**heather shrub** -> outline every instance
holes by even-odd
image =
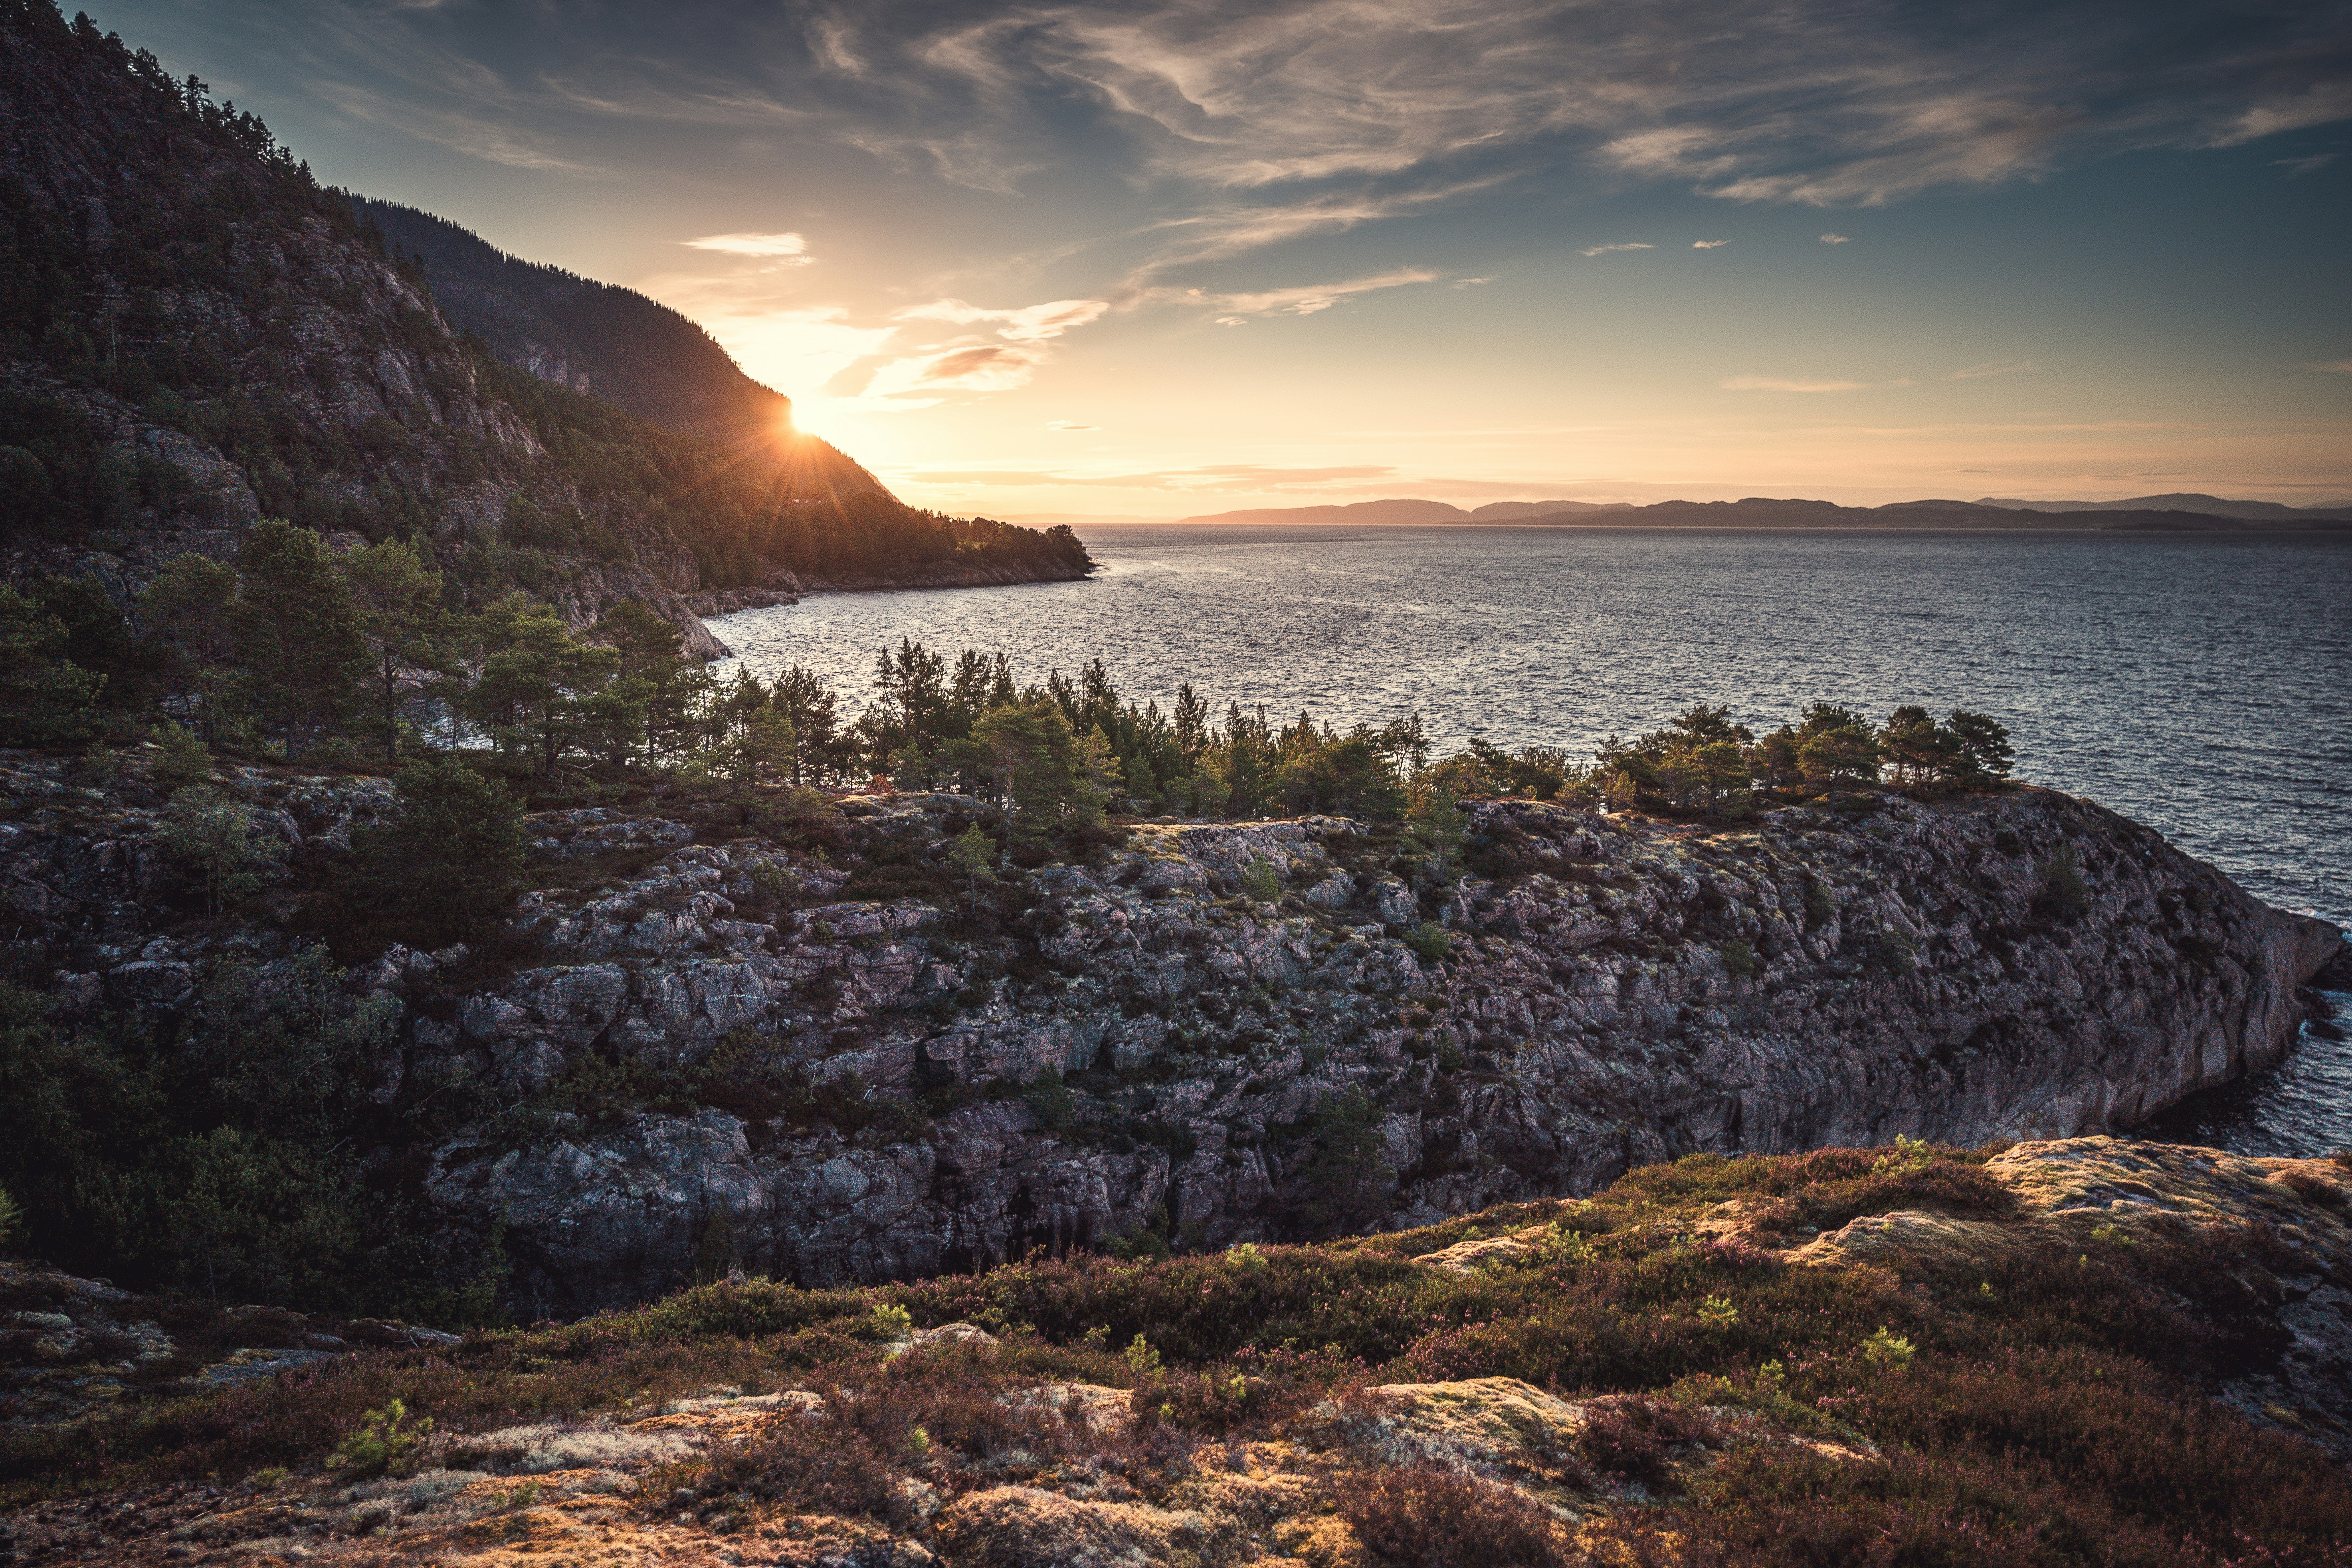
[[[1594,1470],[1632,1481],[1655,1493],[1675,1488],[1672,1461],[1677,1449],[1685,1449],[1713,1435],[1714,1426],[1696,1412],[1675,1404],[1636,1397],[1620,1397],[1587,1406],[1587,1420],[1575,1436],[1576,1455]]]
[[[1447,1568],[1474,1563],[1483,1568],[1563,1568],[1572,1561],[1561,1526],[1545,1510],[1514,1489],[1437,1466],[1418,1466],[1352,1471],[1337,1479],[1331,1500],[1366,1549],[1381,1563],[1398,1568]]]

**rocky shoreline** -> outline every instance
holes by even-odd
[[[990,892],[1002,919],[973,925],[940,864],[948,838],[987,813],[964,796],[848,797],[835,805],[835,847],[810,854],[746,830],[740,806],[681,799],[534,816],[541,889],[521,899],[502,955],[392,952],[351,972],[352,986],[398,1005],[397,1048],[374,1066],[382,1091],[464,1078],[520,1110],[415,1153],[424,1191],[454,1228],[504,1226],[514,1310],[556,1317],[648,1300],[715,1268],[821,1284],[913,1278],[1065,1247],[1169,1244],[1181,1249],[1433,1222],[1503,1202],[1593,1192],[1630,1167],[1695,1152],[1776,1152],[1915,1136],[1954,1144],[2122,1131],[2190,1093],[2281,1060],[2310,1005],[2299,989],[2340,947],[2333,926],[2272,910],[2148,830],[2084,801],[2034,788],[1937,805],[1864,795],[1843,811],[1789,807],[1725,831],[1504,800],[1471,810],[1468,876],[1444,888],[1408,885],[1391,841],[1344,818],[1222,825],[1139,822],[1087,864],[1037,867]],[[291,938],[263,922],[227,931],[173,907],[152,792],[76,785],[60,762],[6,756],[0,883],[17,926],[10,955],[73,1016],[184,1005],[223,954],[282,963]],[[604,1063],[708,1090],[716,1053],[797,1082],[832,1111],[763,1118],[742,1105],[580,1114],[562,1109],[565,1086]],[[299,858],[342,854],[353,827],[394,807],[384,781],[245,771],[219,782],[257,806]],[[924,897],[849,899],[851,879],[886,864],[929,879]],[[1279,896],[1250,897],[1244,876],[1264,861]]]
[[[960,561],[885,576],[836,579],[813,578],[803,581],[785,571],[773,574],[767,587],[707,590],[677,595],[677,608],[667,608],[649,598],[657,610],[683,628],[687,654],[707,659],[731,657],[732,651],[704,622],[746,611],[797,604],[805,596],[817,594],[888,592],[1015,585],[1086,580],[1092,567],[1039,573],[995,563]],[[677,613],[679,607],[690,614],[692,621]]]

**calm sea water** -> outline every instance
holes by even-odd
[[[1005,650],[1024,681],[1099,658],[1124,693],[1168,706],[1185,679],[1212,699],[1375,725],[1419,710],[1442,747],[1478,734],[1505,746],[1544,742],[1584,754],[1605,734],[1649,730],[1695,701],[1723,702],[1760,730],[1825,699],[1881,715],[1901,702],[1987,710],[2010,727],[2022,776],[2089,797],[2151,825],[2274,905],[2352,923],[2352,540],[2284,538],[1422,529],[1105,527],[1081,533],[1105,570],[1087,583],[903,594],[835,595],[723,618],[713,628],[757,674],[800,663],[830,679],[852,712],[866,700],[877,650],[907,637],[940,651]],[[2352,1143],[2352,1045],[2308,1031],[2302,1052],[2280,1071],[2182,1108],[2162,1131],[2254,1152],[2318,1152]]]

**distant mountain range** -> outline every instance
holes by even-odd
[[[1847,507],[1822,500],[1760,498],[1706,502],[1670,500],[1646,505],[1566,500],[1496,502],[1467,510],[1440,500],[1391,499],[1344,504],[1244,510],[1178,519],[1183,523],[1306,525],[1437,525],[1456,523],[1721,527],[1873,527],[1968,529],[2075,529],[2086,523],[2061,517],[2088,510],[2102,514],[2095,526],[2104,530],[2190,531],[2326,526],[2352,521],[2352,507],[2297,510],[2261,501],[2233,501],[2204,495],[2170,495],[2108,502],[1925,500],[1874,507]]]
[[[2002,498],[1982,498],[1975,504],[1996,508],[2049,512],[2140,510],[2173,510],[2251,521],[2333,519],[2352,518],[2352,501],[2300,509],[2267,501],[2225,499],[2208,494],[2179,492],[2108,501],[2035,500]]]

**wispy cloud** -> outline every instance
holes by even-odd
[[[680,242],[691,248],[771,259],[803,262],[810,260],[807,239],[799,233],[751,233],[748,232],[704,236]]]
[[[662,125],[791,134],[799,147],[858,150],[907,174],[1021,199],[1082,183],[1106,216],[1092,233],[1059,242],[1118,247],[1129,282],[1512,190],[1676,185],[1727,200],[1846,206],[2036,176],[2128,149],[2231,145],[2352,116],[2342,0],[2252,10],[2200,0],[2160,27],[2129,5],[2025,8],[1988,0],[1854,5],[1841,0],[1659,0],[1640,5],[1530,5],[1520,0],[1181,0],[1145,6],[1078,0],[971,8],[922,0],[812,0],[782,8],[700,0],[637,8],[539,0],[548,19],[525,51],[511,48],[488,7],[402,0],[312,0],[278,49],[288,75],[343,115],[509,166],[582,175],[645,165]],[[260,17],[264,0],[215,0]]]
[[[1743,374],[1723,379],[1718,384],[1723,390],[1814,394],[1839,393],[1864,389],[1869,384],[1858,381],[1774,377]]]
[[[1579,253],[1588,258],[1615,252],[1648,250],[1655,247],[1653,244],[1643,242],[1603,244],[1582,248]]]
[[[1436,282],[1444,274],[1424,268],[1405,268],[1359,279],[1252,291],[1223,292],[1198,288],[1182,289],[1166,285],[1130,290],[1118,300],[1124,310],[1158,306],[1189,307],[1222,312],[1214,318],[1220,325],[1240,325],[1254,318],[1276,315],[1305,316],[1318,313],[1356,296]]]
[[[562,139],[497,114],[455,105],[418,104],[412,100],[345,82],[323,79],[312,89],[319,96],[351,119],[385,129],[398,131],[481,161],[515,168],[579,176],[600,177],[608,172],[582,150],[568,147]]]
[[[1833,232],[1825,232],[1820,236],[1820,243],[1832,246],[1847,244],[1851,242],[1849,237]]]
[[[1092,431],[1099,428],[1094,425],[1079,423],[1065,420],[1054,420],[1046,422],[1045,428],[1058,432],[1076,432]]]
[[[902,309],[896,313],[896,320],[932,320],[960,324],[997,323],[996,334],[1008,342],[1022,343],[1045,342],[1097,320],[1111,307],[1107,300],[1085,299],[1062,300],[1032,306],[999,309],[974,306],[957,299],[947,299]]]
[[[1991,377],[2040,370],[2043,367],[2037,362],[2024,359],[2002,359],[1965,367],[1950,374],[1943,379],[1957,381]]]
[[[2342,76],[2341,44],[2338,40],[2336,79],[2315,81],[2299,90],[2273,91],[2242,111],[2211,140],[2216,146],[2234,145],[2273,134],[2352,118],[2352,77]]]
[[[2352,358],[2334,361],[2308,363],[2302,368],[2320,372],[2344,374],[2352,374]]]
[[[1220,195],[1191,212],[1153,222],[1141,232],[1151,251],[1130,279],[1139,285],[1176,268],[1231,258],[1296,240],[1347,231],[1367,224],[1411,216],[1488,189],[1499,182],[1494,177],[1444,181],[1396,190],[1349,188],[1302,195]]]
[[[1693,242],[1693,248],[1703,249],[1710,249],[1721,247],[1729,244],[1729,240],[1700,240]]]
[[[949,394],[981,395],[1011,391],[1028,384],[1052,354],[1051,343],[1066,332],[1097,321],[1111,308],[1107,300],[1072,299],[1007,308],[977,306],[959,299],[944,299],[900,309],[891,319],[899,323],[930,321],[993,327],[992,334],[969,334],[950,341],[903,349],[874,369],[854,398],[855,405],[874,412],[897,412],[934,405]]]
[[[2330,152],[2296,158],[2274,160],[2268,166],[2284,168],[2290,171],[2290,177],[2297,178],[2315,173],[2335,162],[2339,156],[2337,153]]]

